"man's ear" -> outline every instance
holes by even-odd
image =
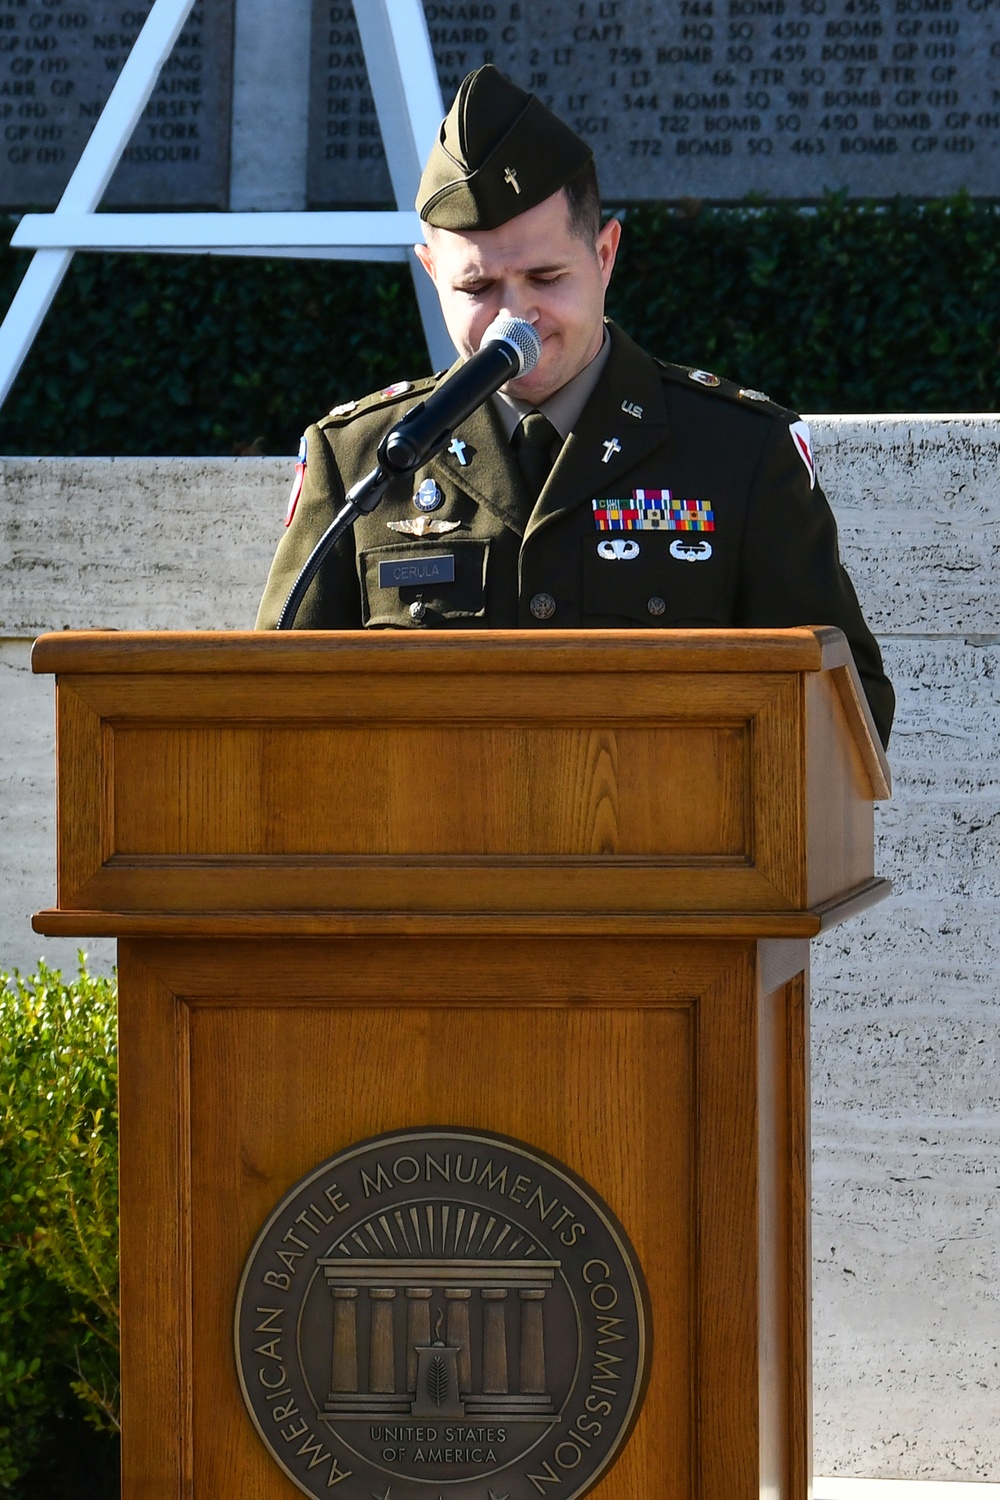
[[[606,290],[610,281],[621,239],[622,227],[620,220],[613,217],[603,225],[597,236],[596,249],[603,284]]]
[[[436,279],[434,259],[432,252],[426,244],[419,243],[414,246],[414,252],[425,270],[436,286]]]

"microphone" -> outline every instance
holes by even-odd
[[[534,327],[524,320],[499,316],[486,329],[478,350],[424,402],[414,407],[383,439],[378,450],[378,461],[384,468],[400,474],[410,473],[431,458],[445,445],[454,429],[509,380],[530,372],[538,364],[543,342]]]

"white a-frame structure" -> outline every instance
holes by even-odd
[[[76,251],[132,251],[408,261],[411,265],[432,367],[443,368],[455,358],[431,283],[416,262],[411,246],[421,237],[416,212],[96,213],[101,199],[195,0],[155,0],[54,213],[24,215],[13,237],[12,246],[36,251],[0,329],[0,404],[6,398]],[[355,10],[397,205],[413,203],[423,161],[431,149],[444,109],[421,0],[356,0]]]

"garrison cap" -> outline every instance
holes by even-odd
[[[485,65],[465,78],[439,132],[420,181],[415,205],[422,220],[435,227],[453,230],[487,230],[497,228],[556,193],[593,159],[592,149],[535,96],[524,91],[492,65]]]

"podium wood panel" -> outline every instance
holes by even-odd
[[[88,912],[88,932],[103,931],[97,913],[322,912],[344,918],[423,914],[606,915],[609,878],[617,883],[616,915],[723,912],[776,916],[875,891],[871,798],[886,794],[884,771],[839,631],[748,632],[758,652],[736,651],[727,632],[606,632],[547,634],[543,654],[533,633],[516,633],[526,651],[515,672],[509,640],[457,631],[436,651],[426,637],[337,639],[328,651],[276,637],[268,671],[256,637],[180,637],[169,654],[156,637],[45,637],[36,647],[35,668],[59,670],[59,910]]]
[[[649,1391],[633,1437],[594,1494],[602,1500],[629,1500],[654,1488],[662,1500],[750,1500],[758,1495],[763,1461],[780,1496],[805,1496],[805,1455],[790,1436],[806,1429],[807,1379],[792,1344],[807,1315],[807,1174],[803,1097],[784,1054],[803,1052],[801,984],[785,983],[762,995],[767,944],[722,943],[479,940],[299,942],[292,961],[283,944],[128,941],[121,950],[123,1423],[125,1494],[157,1500],[185,1495],[263,1500],[299,1493],[276,1469],[247,1419],[235,1378],[232,1331],[235,1290],[249,1245],[278,1197],[318,1161],[358,1139],[414,1124],[458,1125],[514,1135],[574,1166],[625,1222],[651,1286],[654,1357]],[[794,943],[782,956],[784,967],[804,960],[805,946]],[[758,1348],[761,1308],[768,1310],[769,1346]]]

